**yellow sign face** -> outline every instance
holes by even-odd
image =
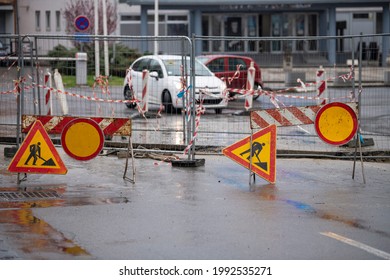
[[[103,146],[104,138],[103,132],[96,122],[90,119],[79,118],[71,122],[65,127],[61,137],[63,147],[66,153],[70,156],[76,159],[81,160],[88,160],[93,158],[99,154]]]
[[[249,169],[261,177],[272,183],[275,183],[276,173],[276,126],[272,125],[252,135],[252,143],[249,136],[224,149],[223,150],[224,155],[230,158],[245,167]]]
[[[318,135],[322,140],[329,144],[337,145],[341,145],[346,143],[352,139],[355,134],[357,130],[357,118],[355,113],[353,109],[349,106],[343,103],[334,102],[326,105],[321,108],[317,114],[315,123],[315,127]]]
[[[39,173],[62,174],[66,174],[67,170],[62,161],[52,142],[40,121],[36,121],[23,142],[21,146],[15,155],[8,168],[9,172],[28,173]]]

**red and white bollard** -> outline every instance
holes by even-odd
[[[147,70],[143,70],[142,75],[142,106],[141,108],[143,112],[147,112],[148,110],[148,87],[149,71]]]
[[[247,94],[245,100],[245,109],[248,110],[251,108],[252,108],[253,98],[254,83],[255,75],[255,71],[254,64],[252,61],[248,69],[247,76],[246,89],[250,91],[250,94]]]
[[[52,113],[52,98],[51,94],[52,82],[51,74],[52,73],[48,72],[44,75],[44,84],[47,89],[48,87],[48,89],[45,95],[45,101],[46,111],[46,115],[51,115]]]
[[[62,114],[64,115],[68,115],[68,107],[65,92],[61,74],[58,71],[58,69],[55,69],[54,74],[54,80],[57,91],[57,95],[56,95],[60,102],[60,105],[62,110]]]
[[[318,98],[322,98],[323,99],[322,103],[320,100],[322,99],[317,99],[317,103],[319,106],[321,102],[322,105],[326,104],[329,96],[328,95],[327,86],[326,73],[325,69],[321,65],[319,69],[317,70],[316,75],[317,95]]]

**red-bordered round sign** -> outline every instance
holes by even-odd
[[[90,25],[90,21],[89,21],[88,17],[87,17],[83,15],[79,15],[81,16],[76,17],[74,21],[75,28],[79,31],[85,31],[89,29]]]
[[[348,142],[353,138],[356,133],[358,125],[357,117],[355,111],[349,106],[343,103],[337,102],[333,102],[323,106],[317,113],[315,121],[315,128],[318,135],[323,141],[329,144],[336,145],[342,145]]]
[[[104,135],[101,129],[98,124],[94,121],[90,119],[86,118],[78,118],[68,123],[63,129],[61,137],[61,141],[64,151],[71,157],[78,160],[89,160],[97,156],[101,151],[103,147],[104,143]]]

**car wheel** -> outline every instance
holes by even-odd
[[[166,114],[167,113],[176,113],[176,109],[173,106],[171,95],[169,91],[167,90],[165,90],[162,95],[162,103],[164,106]]]
[[[124,99],[127,100],[133,100],[135,96],[134,93],[133,89],[130,89],[128,85],[126,85],[124,89]],[[131,109],[136,107],[136,103],[134,102],[132,103],[125,103],[127,107]]]

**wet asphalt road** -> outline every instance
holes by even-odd
[[[277,159],[275,186],[256,176],[256,184],[249,187],[249,171],[224,156],[198,155],[205,160],[205,166],[193,168],[183,167],[173,167],[168,163],[149,158],[135,159],[136,173],[136,184],[122,179],[126,160],[115,156],[101,156],[86,162],[80,162],[67,157],[62,150],[58,149],[68,169],[67,175],[50,175],[30,174],[21,185],[27,193],[50,192],[57,196],[43,199],[5,200],[4,193],[17,191],[16,175],[6,172],[10,159],[0,156],[0,199],[0,259],[103,259],[107,260],[178,259],[226,259],[347,260],[375,260],[390,259],[390,163],[364,162],[366,184],[363,184],[361,166],[357,164],[355,179],[352,178],[353,161],[314,159]]]

